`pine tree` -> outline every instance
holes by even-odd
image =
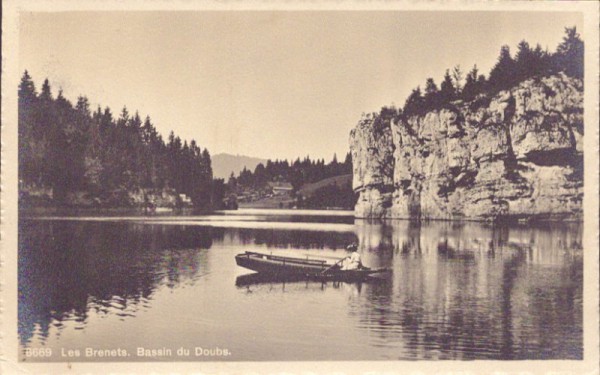
[[[37,98],[37,94],[33,80],[26,69],[20,81],[18,94],[19,102],[19,109],[23,108],[24,109],[30,108],[34,105]]]
[[[47,175],[46,179],[51,185],[53,189],[54,197],[58,202],[63,202],[66,198],[67,193],[74,189],[72,188],[80,182],[75,180],[80,165],[73,151],[75,146],[71,143],[75,141],[76,124],[76,120],[75,112],[72,105],[63,95],[62,90],[59,90],[55,103],[52,99],[49,84],[46,89],[44,86],[40,95],[41,103],[40,109],[45,120],[42,128],[48,139],[49,148],[47,158]]]
[[[438,108],[440,104],[439,95],[439,91],[437,86],[432,78],[428,78],[426,81],[425,90],[424,103],[425,111],[429,111]]]
[[[454,83],[455,90],[457,95],[461,93],[462,89],[462,87],[463,73],[461,68],[460,65],[456,65],[453,69],[452,74],[452,76]]]
[[[465,83],[462,93],[462,99],[466,101],[471,101],[478,95],[484,91],[485,79],[484,75],[479,75],[478,67],[475,64],[470,72],[466,74]]]
[[[571,28],[565,28],[565,35],[562,42],[558,45],[555,58],[556,64],[558,67],[558,71],[563,70],[567,75],[578,78],[583,78],[584,72],[584,44],[575,26]]]
[[[36,165],[33,153],[36,142],[34,138],[35,117],[34,112],[37,102],[37,96],[34,83],[27,70],[25,71],[19,84],[18,97],[18,141],[19,151],[18,155],[19,159],[19,180],[23,182],[35,182],[40,183],[42,170],[40,170],[40,166]]]
[[[103,185],[101,177],[103,168],[101,154],[103,147],[102,136],[101,138],[100,129],[102,117],[101,109],[99,108],[94,115],[89,128],[88,139],[84,157],[84,174],[85,186],[91,193],[99,194],[102,190]]]
[[[424,113],[424,101],[423,97],[421,93],[420,87],[415,88],[417,89],[413,89],[413,90],[407,99],[404,106],[403,111],[404,116],[408,118],[415,115],[419,115]]]
[[[53,100],[51,92],[50,84],[48,79],[45,79],[42,86],[41,92],[39,98],[44,101],[48,101],[48,102]]]
[[[103,137],[113,125],[113,116],[110,110],[110,108],[106,107],[105,107],[100,123],[100,132]]]
[[[456,96],[456,90],[452,78],[450,74],[449,69],[447,69],[440,87],[440,98],[441,102],[445,103],[449,103],[454,100],[455,100]]]
[[[128,122],[129,122],[129,113],[125,105],[122,109],[120,116],[117,121],[117,126],[124,128],[126,127]]]
[[[529,45],[530,44],[523,39],[518,45],[517,49],[517,53],[515,57],[515,81],[522,81],[527,79],[535,75],[537,65],[540,61],[536,61],[536,57],[533,52]]]
[[[497,62],[490,73],[488,82],[489,82],[490,89],[493,93],[510,88],[516,81],[515,78],[515,63],[510,54],[510,49],[507,45],[501,46],[500,55]]]

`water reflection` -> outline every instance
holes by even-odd
[[[138,305],[147,306],[154,290],[161,285],[171,288],[187,280],[194,280],[210,271],[210,262],[206,252],[192,250],[210,248],[214,237],[223,236],[223,231],[213,228],[198,228],[151,226],[121,223],[69,222],[38,222],[25,220],[19,224],[19,277],[19,335],[22,342],[26,342],[34,335],[34,329],[41,337],[47,337],[50,323],[61,328],[61,321],[68,320],[84,323],[90,310],[102,313],[115,313],[125,317]]]
[[[583,269],[581,224],[526,226],[491,226],[474,223],[431,222],[418,225],[406,221],[374,222],[359,220],[350,223],[344,218],[337,217],[326,224],[337,228],[327,232],[311,217],[278,217],[281,229],[267,228],[264,219],[255,229],[247,219],[245,227],[221,227],[198,225],[193,222],[159,223],[38,220],[21,220],[19,227],[19,335],[23,347],[59,341],[62,334],[94,344],[107,338],[92,333],[98,318],[125,323],[118,328],[128,337],[128,330],[147,332],[148,337],[158,337],[157,348],[171,337],[175,346],[209,332],[214,341],[237,339],[230,346],[237,345],[238,360],[399,359],[473,359],[480,358],[513,359],[582,358],[582,291]],[[347,255],[343,248],[356,241],[365,266],[393,269],[389,278],[366,283],[318,282],[308,280],[266,279],[236,266],[232,256],[241,251],[286,251],[293,254],[338,258]],[[153,308],[176,319],[179,325],[165,327],[148,325]],[[283,319],[293,323],[288,328],[296,339],[282,346],[277,337],[277,323]],[[340,327],[323,338],[302,335],[333,321]],[[133,348],[140,344],[133,335],[122,344]],[[88,337],[73,336],[73,332],[90,332]],[[333,350],[337,345],[351,345],[343,351]],[[197,321],[208,322],[199,333]]]
[[[367,264],[394,268],[394,283],[374,286],[367,289],[367,304],[358,308],[362,325],[381,327],[373,332],[381,343],[399,342],[406,346],[411,357],[464,359],[485,358],[511,359],[582,358],[582,276],[581,227],[577,225],[545,226],[534,228],[489,227],[471,223],[427,223],[417,227],[405,221],[391,224],[364,223],[357,232]]]

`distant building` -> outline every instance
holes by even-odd
[[[190,197],[189,197],[185,194],[179,194],[180,199],[183,204],[190,205],[192,204],[192,201]]]
[[[291,184],[287,182],[270,182],[269,185],[270,186],[272,190],[274,195],[288,195],[292,192],[293,188]]]

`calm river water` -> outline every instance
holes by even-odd
[[[164,361],[317,360],[473,359],[582,359],[582,288],[583,276],[582,225],[574,224],[494,227],[475,223],[430,222],[419,225],[405,221],[371,222],[355,219],[342,212],[331,213],[242,210],[234,213],[192,217],[114,218],[49,218],[21,219],[19,227],[19,333],[23,361]],[[247,250],[287,255],[320,257],[331,262],[348,254],[343,248],[356,241],[366,266],[392,268],[391,275],[379,281],[358,283],[257,281],[243,276],[252,272],[235,265],[234,255]]]

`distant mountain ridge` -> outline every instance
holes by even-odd
[[[235,155],[224,153],[220,153],[212,156],[212,160],[213,178],[222,178],[226,180],[230,177],[232,171],[237,177],[244,168],[253,171],[257,165],[261,163],[266,164],[267,159],[256,158],[243,155]]]

